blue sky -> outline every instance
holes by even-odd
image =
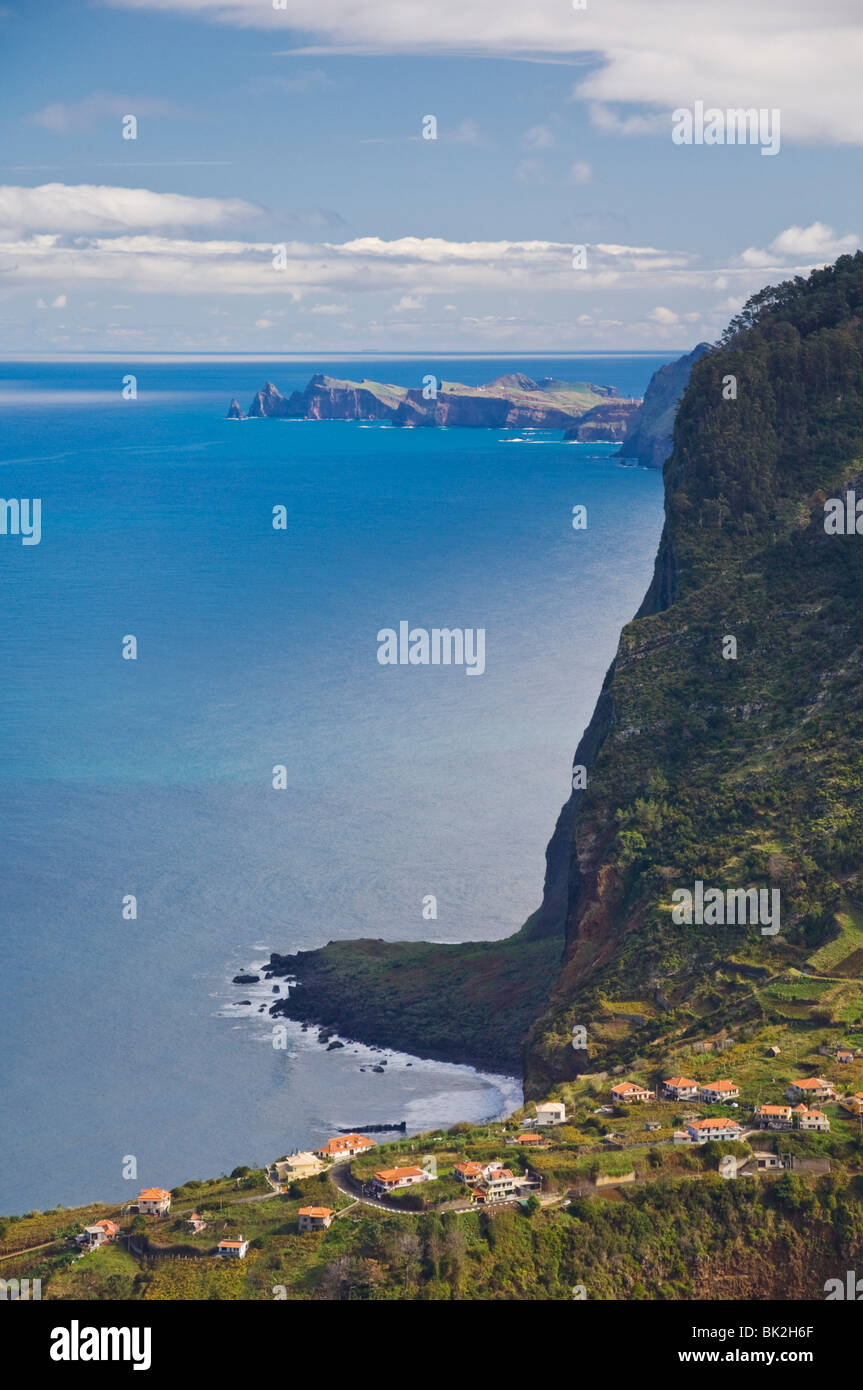
[[[863,130],[856,94],[863,51],[863,25],[851,0],[829,0],[819,8],[787,0],[778,26],[776,4],[730,0],[715,15],[681,0],[591,0],[581,13],[563,0],[441,0],[429,5],[403,0],[285,0],[278,10],[266,0],[124,0],[75,6],[51,1],[0,7],[0,351],[561,351],[688,346],[714,337],[752,291],[856,247],[860,228],[860,146]],[[679,146],[671,140],[671,111],[695,102],[780,108],[782,144],[775,158],[755,146]],[[137,140],[122,139],[122,117],[137,117]],[[587,266],[572,269],[572,246],[587,246]],[[421,138],[426,115],[437,118],[437,140]],[[282,268],[272,266],[274,245],[285,245]]]

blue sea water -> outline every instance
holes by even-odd
[[[0,478],[4,497],[42,498],[42,543],[0,536],[0,736],[2,740],[3,1128],[0,1137],[0,1212],[133,1196],[121,1165],[134,1154],[140,1184],[170,1186],[317,1144],[339,1126],[406,1119],[411,1130],[498,1114],[520,1102],[516,1080],[390,1054],[385,1076],[361,1068],[381,1057],[355,1045],[331,1052],[293,1025],[288,1051],[273,1050],[266,1012],[272,985],[232,986],[231,976],[282,952],[353,936],[450,941],[497,938],[515,931],[540,900],[545,846],[569,787],[571,759],[617,642],[648,584],[663,512],[660,474],[619,464],[612,445],[563,445],[559,432],[403,431],[375,423],[224,420],[231,395],[245,405],[267,377],[287,393],[316,371],[416,385],[427,372],[476,384],[511,370],[614,385],[624,394],[641,394],[663,356],[597,358],[440,361],[81,361],[0,366]],[[376,633],[405,619],[416,626],[485,628],[486,673],[469,678],[462,667],[381,667]],[[572,506],[587,505],[588,529],[572,530]],[[137,375],[138,400],[121,398],[122,377]],[[138,661],[120,658],[125,635],[137,637]],[[274,765],[287,767],[288,790],[272,789]],[[426,894],[437,896],[438,920],[422,919]],[[122,899],[137,896],[138,919],[124,920]],[[272,511],[287,507],[287,530],[273,530]]]

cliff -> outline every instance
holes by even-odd
[[[565,429],[563,438],[565,442],[615,442],[624,440],[637,421],[641,410],[641,402],[634,399],[621,399],[601,403],[585,413],[576,424]]]
[[[641,409],[632,419],[624,436],[620,456],[635,459],[643,466],[661,468],[671,451],[673,430],[677,409],[694,365],[709,349],[709,343],[700,343],[691,353],[658,369],[653,375],[648,385]]]
[[[599,404],[609,402],[609,419],[616,418],[615,408],[620,407],[630,416],[635,402],[621,401],[614,388],[583,382],[564,382],[549,378],[538,382],[522,373],[511,373],[479,387],[434,380],[424,387],[408,388],[369,381],[353,382],[315,374],[303,391],[295,391],[287,398],[268,381],[249,406],[248,418],[270,418],[366,420],[386,420],[404,428],[452,426],[483,428],[566,428],[592,411]],[[228,418],[243,418],[236,401],[232,401]]]
[[[574,762],[587,768],[587,784],[566,802],[548,848],[544,900],[525,928],[507,941],[448,947],[352,942],[273,961],[276,971],[297,970],[302,986],[283,1010],[416,1052],[468,1062],[522,1055],[526,1094],[537,1097],[584,1072],[624,1067],[696,1039],[752,1038],[767,1021],[791,1029],[863,1029],[863,916],[859,880],[863,864],[863,652],[858,623],[863,591],[863,540],[825,530],[825,499],[863,497],[863,253],[813,275],[761,291],[732,323],[720,345],[696,358],[681,402],[665,469],[666,519],[652,580],[638,616],[625,629]],[[698,881],[725,892],[755,888],[781,895],[780,930],[764,935],[758,924],[678,926],[671,915],[672,893]],[[575,1027],[586,1030],[585,1047],[572,1048]]]

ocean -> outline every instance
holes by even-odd
[[[0,455],[4,497],[42,499],[41,543],[1,535],[0,734],[2,741],[3,1115],[0,1143],[0,1213],[132,1197],[141,1185],[172,1186],[316,1145],[341,1127],[406,1120],[410,1131],[503,1114],[521,1102],[518,1079],[348,1045],[333,1052],[293,1024],[287,1051],[272,1048],[271,986],[230,983],[269,956],[355,936],[452,941],[499,938],[515,931],[540,901],[546,844],[569,788],[571,761],[625,622],[633,616],[648,583],[662,521],[661,475],[617,462],[614,445],[563,445],[559,431],[407,430],[360,422],[226,421],[232,395],[245,407],[267,378],[287,394],[316,372],[418,385],[426,373],[479,384],[507,371],[595,381],[638,396],[666,355],[316,361],[129,359],[0,365]],[[376,634],[399,625],[485,629],[486,671],[470,678],[462,666],[381,666]],[[588,528],[573,530],[572,508],[587,506]],[[136,376],[138,399],[123,399],[123,377]],[[427,895],[437,898],[437,920],[422,918]],[[272,528],[275,506],[286,507],[286,529]],[[137,660],[122,659],[126,638],[137,639]],[[286,768],[286,788],[273,789],[274,767]]]

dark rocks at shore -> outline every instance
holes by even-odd
[[[344,1047],[344,1043],[338,1040],[334,1040],[328,1044],[327,1051],[330,1051],[343,1048]]]
[[[232,399],[226,418],[237,420],[245,420],[247,417],[236,399]]]
[[[601,403],[585,413],[576,423],[566,428],[563,437],[565,442],[622,442],[633,427],[641,409],[641,401],[634,399],[620,399]]]
[[[385,1074],[385,1066],[377,1065],[371,1068],[372,1071],[379,1074]]]
[[[234,1006],[251,1006],[251,1000],[243,1000],[241,1001],[236,1001]]]
[[[245,974],[241,974],[233,978],[232,983],[241,984],[247,984],[258,983],[260,979],[259,975]]]
[[[276,985],[272,986],[272,993],[280,993],[280,987],[279,985]]]
[[[356,1134],[366,1135],[374,1133],[400,1132],[406,1133],[406,1121],[390,1123],[381,1123],[365,1125],[361,1124],[338,1129],[337,1134]]]

